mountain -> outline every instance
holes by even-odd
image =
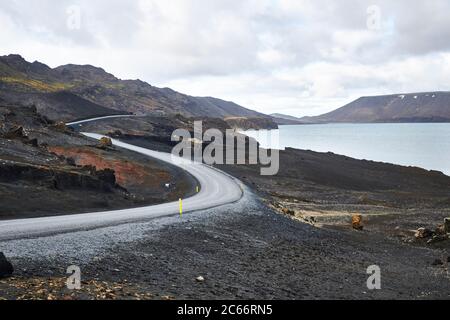
[[[450,122],[450,92],[427,92],[423,93],[400,94],[379,96],[365,97],[360,98],[336,110],[329,113],[314,117],[306,117],[300,119],[303,121],[317,123],[378,123],[383,122],[390,123],[413,122]]]
[[[245,108],[232,102],[210,97],[194,97],[180,93],[168,88],[158,88],[140,80],[122,80],[100,68],[89,65],[77,65],[69,64],[52,69],[44,64],[37,62],[30,63],[17,54],[0,57],[0,99],[8,102],[28,105],[35,104],[39,112],[54,120],[66,121],[111,114],[127,114],[169,116],[177,114],[192,118],[199,117],[214,117],[224,119],[240,119],[248,125],[258,127],[262,123],[269,128],[276,128],[277,126],[270,116]]]
[[[277,113],[275,113],[270,115],[278,125],[296,125],[308,123],[303,120],[299,118],[293,116]]]

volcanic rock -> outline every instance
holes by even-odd
[[[0,279],[7,278],[5,277],[9,277],[13,274],[14,270],[14,269],[11,263],[6,259],[5,255],[1,252],[0,253]]]

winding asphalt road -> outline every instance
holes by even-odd
[[[20,239],[97,228],[133,222],[143,221],[155,218],[179,214],[179,201],[157,205],[131,209],[49,217],[2,221],[0,223],[0,240]],[[183,213],[213,208],[238,201],[243,196],[243,191],[237,180],[230,176],[214,168],[174,156],[170,154],[151,150],[124,143],[117,140],[112,140],[114,145],[119,147],[137,152],[177,166],[187,171],[197,179],[201,187],[200,192],[189,198],[183,200]],[[104,136],[91,133],[82,133],[87,137],[98,139]],[[94,119],[73,123],[67,125],[79,124],[95,120]],[[105,118],[95,118],[99,120]]]

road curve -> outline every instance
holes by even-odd
[[[60,216],[14,220],[0,221],[0,240],[18,239],[41,236],[102,227],[132,222],[143,221],[154,218],[179,214],[179,202],[168,203],[140,208]],[[184,159],[175,157],[170,154],[151,150],[124,143],[113,139],[113,145],[143,154],[177,166],[187,171],[197,179],[201,187],[200,192],[189,198],[183,200],[183,212],[186,213],[198,210],[208,209],[235,202],[242,197],[243,191],[237,180],[226,174],[214,168]],[[102,135],[87,133],[83,133],[86,137],[101,139]]]
[[[121,118],[137,117],[139,116],[133,115],[112,115],[110,116],[105,116],[94,118],[83,120],[78,121],[66,124],[69,126],[80,125],[81,125],[84,123],[92,122],[100,120],[108,119]]]

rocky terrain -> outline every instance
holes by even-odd
[[[27,108],[12,106],[0,106],[0,197],[2,205],[0,209],[0,219],[9,219],[69,213],[78,213],[120,208],[126,208],[169,201],[194,191],[196,183],[193,178],[182,171],[165,165],[134,153],[113,148],[109,145],[107,140],[101,143],[85,138],[63,124],[54,122],[36,112],[35,108]],[[165,183],[170,183],[172,187],[166,188]]]
[[[216,166],[245,183],[247,195],[235,204],[172,218],[38,238],[0,242],[0,248],[15,266],[14,277],[0,280],[0,298],[13,299],[258,299],[412,299],[449,298],[448,264],[450,260],[450,243],[444,219],[450,217],[450,178],[439,172],[355,159],[330,153],[288,149],[280,152],[280,171],[277,176],[261,177],[259,165],[220,165]],[[168,89],[156,88],[140,81],[123,81],[96,67],[70,65],[52,69],[38,62],[29,63],[17,56],[0,57],[0,220],[128,208],[171,201],[193,194],[197,182],[183,171],[131,152],[112,147],[110,140],[93,141],[82,136],[80,132],[96,132],[147,148],[170,152],[174,144],[169,138],[175,129],[183,128],[192,132],[194,120],[203,120],[203,129],[276,128],[274,119],[218,99],[189,97]],[[388,111],[409,98],[425,105],[428,98],[443,102],[444,93],[384,97],[383,118],[372,118],[372,110],[383,103],[362,99],[363,106],[350,106],[334,114],[333,118],[309,119],[304,121],[403,121],[407,119],[439,121],[443,119],[424,111],[411,118],[409,111],[399,116]],[[70,291],[65,288],[66,268],[74,264],[80,265],[83,274],[82,291]],[[368,291],[366,270],[369,265],[379,265],[382,271],[383,291]],[[68,128],[61,121],[124,113],[136,116],[101,120]],[[278,115],[275,120],[283,124],[297,120]],[[416,112],[423,107],[414,104]]]
[[[251,117],[228,117],[224,119],[230,127],[237,129],[244,130],[258,129],[262,128],[269,129],[278,129],[278,126],[274,119],[265,118]]]
[[[267,204],[277,211],[295,220],[316,226],[344,230],[352,229],[352,216],[361,214],[365,231],[376,233],[401,241],[422,245],[441,231],[436,231],[450,215],[449,205],[450,201],[450,177],[438,172],[415,168],[355,159],[330,153],[320,153],[289,148],[280,152],[280,170],[277,175],[269,178],[261,176],[258,167],[246,165],[236,166],[217,166],[221,169],[237,177],[253,188],[267,200]],[[414,236],[419,228],[426,228],[433,231],[426,238]],[[444,241],[435,245],[450,249],[450,241]]]
[[[362,97],[336,110],[326,114],[315,117],[304,117],[299,120],[309,123],[381,123],[396,123],[427,122],[450,122],[450,92],[425,92],[423,93],[397,94],[382,96]]]
[[[406,241],[414,240],[414,233],[418,228],[423,227],[433,230],[443,223],[444,219],[450,216],[448,208],[450,201],[450,177],[438,172],[412,167],[406,167],[372,161],[358,160],[331,153],[321,153],[288,148],[280,153],[280,171],[276,176],[266,177],[260,175],[260,167],[252,165],[218,165],[217,167],[238,178],[261,195],[273,209],[294,219],[321,227],[350,228],[352,215],[362,214],[366,230],[383,233],[383,235]],[[104,133],[113,132],[120,127],[120,139],[142,146],[169,152],[173,145],[170,141],[170,130],[158,138],[139,129],[147,128],[156,119],[134,118],[125,119],[110,119],[87,124],[87,129]],[[219,124],[210,122],[211,127]]]
[[[431,235],[414,236],[420,226],[432,231],[450,214],[448,209],[450,178],[438,172],[353,159],[333,154],[288,149],[281,153],[281,170],[277,176],[267,178],[259,176],[259,166],[219,166],[247,184],[246,196],[235,204],[177,217],[41,238],[19,240],[0,243],[0,248],[15,266],[14,277],[0,281],[0,297],[10,299],[237,299],[448,299],[450,286],[448,271],[450,252],[448,241],[429,243]],[[190,125],[189,120],[178,118],[179,123],[168,123],[153,116],[103,120],[83,125],[80,129],[116,134],[126,141],[167,151],[172,146],[167,137],[154,135],[159,125],[169,134],[173,125]],[[66,268],[74,264],[80,266],[82,273],[82,289],[74,291],[65,288]],[[370,264],[380,266],[382,274],[382,290],[367,290],[367,268]],[[57,146],[53,151],[75,157],[70,162],[85,161],[78,149]],[[362,214],[363,230],[352,228],[351,219],[354,214]],[[108,155],[94,156],[89,152],[89,161],[107,159]]]
[[[169,88],[157,88],[139,80],[121,80],[101,69],[90,65],[65,65],[53,69],[39,62],[29,63],[18,55],[0,56],[0,98],[9,103],[25,105],[35,105],[40,113],[53,120],[60,121],[67,121],[90,118],[103,115],[124,114],[130,114],[172,117],[179,114],[189,118],[204,117],[214,117],[222,119],[235,117],[245,119],[246,127],[258,127],[263,126],[269,128],[277,127],[271,117],[243,107],[231,102],[209,97],[194,97],[179,93]]]
[[[296,221],[273,211],[247,190],[247,197],[233,205],[185,215],[182,219],[178,217],[42,238],[0,243],[0,247],[16,267],[15,277],[0,281],[0,297],[8,299],[164,299],[403,299],[448,299],[450,290],[448,267],[449,252],[430,247],[419,247],[367,231],[322,229]],[[82,290],[68,290],[65,285],[67,266],[77,264],[82,270]],[[377,264],[381,269],[381,290],[368,290],[366,283],[368,278],[367,267]]]

